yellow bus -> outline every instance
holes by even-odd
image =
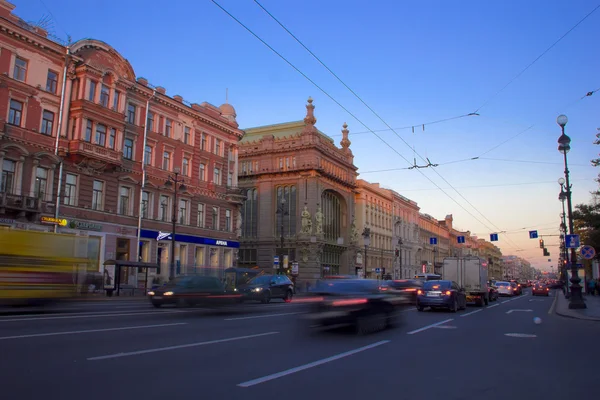
[[[44,232],[11,230],[0,230],[0,305],[43,305],[62,299],[71,298],[78,295],[81,291],[81,286],[85,284],[88,271],[98,271],[98,260],[89,257],[90,240],[94,241],[91,247],[99,246],[99,239],[73,235]]]

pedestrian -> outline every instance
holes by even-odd
[[[591,278],[588,282],[588,292],[593,296],[595,296],[596,286],[596,280],[592,279]]]

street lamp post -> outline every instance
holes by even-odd
[[[399,256],[399,278],[401,279],[403,278],[402,263],[402,248],[403,242],[401,238],[398,238]]]
[[[568,217],[569,232],[572,236],[574,232],[572,204],[572,197],[571,186],[569,180],[569,174],[567,156],[568,151],[569,153],[571,138],[565,134],[565,126],[569,119],[564,115],[559,115],[557,118],[557,122],[561,129],[562,133],[558,140],[559,145],[558,149],[563,155],[565,170],[564,169],[565,179],[565,183]],[[586,306],[582,294],[582,288],[580,285],[581,280],[578,275],[577,260],[576,252],[575,248],[571,248],[570,260],[572,276],[570,280],[571,284],[571,293],[569,307],[571,309],[584,309]]]
[[[284,247],[284,216],[289,214],[285,208],[286,201],[284,196],[282,195],[280,203],[278,206],[276,213],[281,215],[280,234],[281,257],[277,274],[282,274],[283,265]]]
[[[175,275],[175,237],[176,233],[177,213],[177,206],[178,192],[187,190],[184,184],[184,179],[179,176],[180,172],[179,167],[175,167],[173,175],[169,175],[167,180],[165,183],[165,187],[169,188],[173,187],[174,199],[172,210],[172,223],[170,260],[169,279],[170,281],[174,279]]]
[[[363,278],[365,278],[366,280],[367,274],[367,255],[368,247],[370,244],[370,229],[371,228],[365,227],[362,233],[363,238],[364,240],[365,252],[364,263]]]
[[[566,239],[567,229],[566,220],[565,201],[567,197],[566,191],[564,189],[565,179],[561,177],[558,182],[561,187],[561,191],[559,195],[559,200],[562,204],[561,225],[561,230],[562,256],[563,264],[561,270],[562,277],[565,284],[565,293],[569,293],[569,288],[567,282],[568,275],[567,271],[568,253],[566,245]]]

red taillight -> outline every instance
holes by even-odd
[[[521,287],[521,284],[518,284],[518,287]]]
[[[358,305],[367,303],[368,299],[350,299],[346,300],[340,300],[332,302],[332,306],[343,306]]]
[[[407,288],[409,289],[404,289],[406,290],[404,291],[413,292],[418,290],[414,288]]]
[[[446,291],[445,294],[446,296],[450,296],[451,295],[451,291]]]
[[[549,291],[549,288],[546,288],[547,291]]]
[[[512,289],[516,291],[518,289],[516,287]]]
[[[417,293],[418,295],[422,295],[423,293],[423,291],[422,290],[418,290]]]
[[[386,287],[381,287],[379,288],[381,291],[385,291],[389,289]]]

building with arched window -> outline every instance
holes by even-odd
[[[346,123],[342,130],[341,148],[337,147],[332,139],[316,128],[313,100],[309,98],[304,120],[246,129],[239,148],[239,162],[238,179],[246,197],[242,210],[241,240],[238,265],[248,267],[258,266],[274,272],[274,257],[279,257],[280,272],[292,273],[292,262],[298,262],[298,283],[313,281],[326,274],[347,273],[354,272],[355,249],[351,227],[354,207],[354,192],[357,188],[356,173]]]

